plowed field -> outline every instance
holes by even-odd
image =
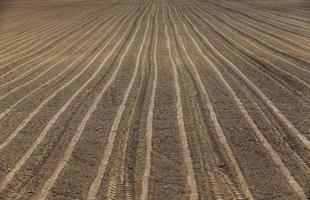
[[[185,199],[222,200],[305,200],[310,198],[310,3],[306,0],[90,0],[9,0],[2,0],[0,4],[0,199],[7,200],[93,200],[97,199],[118,200],[181,200]]]

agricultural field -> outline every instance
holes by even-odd
[[[1,0],[0,5],[0,200],[187,200],[310,200],[310,2],[305,0],[49,0]]]

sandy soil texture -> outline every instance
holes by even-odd
[[[173,200],[242,200],[306,200],[310,198],[310,2],[305,0],[76,0],[5,0],[0,2],[0,200],[7,200]]]

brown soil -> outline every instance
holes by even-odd
[[[31,200],[52,199],[59,200],[93,199],[123,200],[218,199],[289,200],[310,199],[310,3],[302,0],[265,1],[261,0],[215,1],[177,0],[76,0],[27,0],[0,1],[0,200]]]

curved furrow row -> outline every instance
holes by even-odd
[[[46,42],[47,44],[42,46],[41,48],[37,48],[35,51],[31,51],[31,53],[20,56],[14,55],[18,58],[9,60],[9,62],[1,66],[1,69],[5,68],[9,68],[10,69],[5,69],[4,73],[0,76],[0,78],[2,78],[9,75],[13,73],[17,70],[23,67],[29,63],[33,62],[50,54],[50,53],[54,53],[55,50],[63,45],[67,41],[68,37],[77,31],[82,28],[82,29],[86,27],[89,22],[95,19],[94,16],[90,16],[90,18],[84,18],[82,22],[84,23],[79,22],[75,22],[76,27],[73,29],[72,27],[67,29],[59,29],[58,32],[63,33],[57,37],[49,42],[50,39],[54,37],[57,32],[57,31],[52,35],[39,42],[39,44]],[[12,68],[9,67],[13,65],[14,67]],[[18,65],[21,61],[22,63]],[[48,48],[48,50],[45,49]]]
[[[204,122],[203,117],[200,111],[200,107],[197,102],[193,102],[192,97],[188,100],[185,96],[183,99],[185,107],[187,108],[187,113],[186,124],[188,132],[192,132],[191,136],[189,140],[194,144],[198,143],[197,152],[193,151],[194,146],[190,145],[194,155],[199,154],[195,156],[197,156],[201,165],[200,167],[196,166],[196,173],[203,173],[196,176],[202,178],[199,183],[201,199],[213,197],[216,199],[227,199],[237,197],[241,199],[245,196],[242,193],[238,194],[235,184],[230,181],[229,183],[223,179],[222,175],[217,168],[210,164],[213,163],[217,166],[220,166],[221,164],[212,146],[210,138],[207,136],[208,132],[206,127],[202,125]],[[195,79],[190,70],[186,66],[188,65],[186,60],[182,59],[183,63],[178,65],[184,67],[183,73],[190,79],[188,80],[194,82]],[[199,86],[193,86],[194,89],[190,89],[186,90],[188,83],[184,87],[184,93],[189,93],[194,90],[199,91]],[[177,43],[180,55],[183,55],[184,48],[184,44],[179,44]],[[174,33],[177,42],[180,42],[178,37]],[[189,65],[193,65],[190,59]],[[208,177],[208,181],[204,181],[206,177]],[[189,113],[191,109],[192,113],[190,115]],[[194,157],[194,162],[197,162]],[[235,187],[235,190],[230,189]],[[188,109],[186,106],[190,106]],[[226,175],[226,172],[222,173]],[[194,121],[190,123],[189,121]],[[196,133],[194,137],[194,133]]]
[[[58,143],[60,139],[62,140],[62,134],[60,133],[56,133],[61,135],[58,135],[52,136],[52,139],[50,138],[52,133],[50,130],[48,134],[46,137],[48,136],[49,137],[44,140],[50,139],[48,140],[52,140],[48,142],[51,143],[48,145],[54,145],[52,146],[58,145]],[[43,152],[43,158],[46,158],[43,160],[41,160],[35,161],[41,163],[39,166],[36,166],[40,169],[42,166],[40,166],[40,165],[45,164],[46,160],[45,159],[48,159],[52,150],[51,147],[48,146],[49,152]],[[54,120],[50,121],[48,126],[49,126],[50,129],[55,129],[53,128],[58,126],[54,125],[52,128],[53,123],[58,123],[60,119],[59,119],[55,122]],[[60,112],[58,112],[57,116],[54,116],[54,118],[56,118],[58,117],[62,119],[63,117],[67,117],[65,116],[59,116]],[[86,96],[86,97],[89,96],[89,92],[95,93],[91,90],[85,94],[82,94]],[[73,106],[75,107],[76,101],[75,104],[72,102],[73,105],[71,106],[70,104],[70,108],[67,107],[67,110],[70,109],[72,109],[71,107]],[[73,112],[73,114],[79,110],[74,110]],[[28,185],[30,186],[30,188],[34,189],[32,185]],[[74,116],[70,115],[69,118],[70,119]],[[46,127],[45,130],[46,132],[48,127]],[[95,90],[101,89],[96,86],[98,88]],[[76,100],[77,102],[77,98],[75,98],[75,102]],[[68,122],[70,121],[66,121],[66,125]],[[65,127],[65,131],[67,128],[68,127]],[[63,154],[61,153],[60,153],[59,156]],[[55,138],[53,140],[53,137],[57,137]],[[46,142],[42,141],[40,141],[44,143]],[[68,106],[68,102],[67,104],[66,106]],[[62,114],[63,112],[64,110],[62,110]],[[33,152],[34,154],[37,152]],[[100,78],[103,79],[104,77]],[[123,38],[122,38],[123,40],[125,39]],[[68,112],[70,113],[71,112],[67,111]],[[42,140],[42,138],[39,139]],[[69,140],[69,138],[66,139]],[[81,103],[83,102],[78,102]],[[42,136],[43,132],[41,135]],[[46,134],[48,133],[43,133]],[[56,141],[54,140],[57,139]],[[37,162],[36,165],[38,164]],[[62,108],[64,109],[64,107]],[[62,115],[64,115],[63,113]],[[62,131],[64,131],[63,129]],[[42,180],[44,180],[43,178]],[[124,38],[124,35],[123,36]],[[111,57],[111,54],[110,55]]]
[[[257,132],[259,131],[251,118],[249,118],[249,114],[248,114],[242,105],[240,100],[236,99],[239,98],[233,93],[234,95],[235,100],[239,106],[240,110],[242,111],[245,116],[246,119],[251,121],[248,122],[251,123],[254,130],[256,130],[257,134],[264,145],[266,143],[265,148],[270,150],[268,151],[271,152],[274,160],[278,162],[280,161],[278,160],[281,160],[278,156],[274,157],[276,155],[275,151],[270,148],[272,148],[268,143],[266,139],[264,139],[263,135],[261,132]],[[210,48],[218,54],[218,56],[222,58],[222,59],[226,59],[208,42],[208,40],[201,35],[202,38],[211,46]],[[297,187],[295,187],[297,194],[300,194],[300,197],[304,199],[306,198],[306,196],[304,192],[303,194],[299,185],[299,193]],[[289,171],[287,169],[285,170],[285,164],[279,165],[279,162],[278,165],[279,166],[282,168],[284,174],[290,175]],[[290,182],[292,185],[293,181],[292,181],[287,181]],[[197,28],[193,28],[198,32]],[[222,77],[222,81],[225,81],[224,77],[223,79]],[[229,85],[230,84],[226,84],[227,88]],[[232,92],[234,91],[232,89],[231,92]],[[298,184],[297,185],[298,187]]]
[[[47,68],[39,74],[36,74],[35,78],[29,80],[21,85],[15,86],[14,87],[6,90],[4,95],[0,96],[0,100],[1,100],[7,97],[13,93],[29,85],[43,76],[47,74],[57,66],[57,64],[67,58],[67,57],[60,54],[60,55],[49,58],[48,61],[53,59],[57,59],[61,58],[63,59],[58,60],[54,65],[52,64]],[[80,50],[84,47],[84,45],[88,43],[88,40],[84,38],[89,37],[89,35],[94,35],[94,32],[99,32],[100,30],[104,30],[107,24],[103,25],[105,26],[100,26],[106,22],[107,21],[103,21],[103,22],[97,25],[90,29],[83,35],[73,43],[72,43],[65,48],[65,50],[73,51],[73,46],[74,48],[75,53],[76,52]],[[60,52],[65,55],[67,55],[64,52]],[[37,87],[34,91],[35,91],[39,90],[38,89]],[[86,54],[87,51],[82,52]],[[54,80],[57,77],[53,77]],[[44,85],[40,85],[41,88]],[[117,16],[113,16],[113,18]],[[65,72],[61,72],[61,74],[63,73]],[[96,31],[94,30],[99,29]],[[50,82],[50,81],[51,80],[47,81]],[[92,39],[91,37],[90,40]],[[75,46],[77,45],[78,47]]]
[[[1,66],[1,69],[8,67],[10,64],[27,59],[28,62],[33,54],[34,55],[35,55],[43,52],[47,47],[52,48],[47,51],[48,52],[49,52],[54,49],[52,47],[56,45],[64,39],[69,35],[75,32],[73,30],[77,30],[83,27],[92,20],[96,19],[96,16],[89,15],[83,16],[85,15],[82,15],[80,20],[75,19],[71,19],[67,21],[64,22],[66,23],[58,23],[58,26],[54,27],[54,29],[53,33],[47,32],[47,37],[45,37],[41,40],[37,41],[34,45],[29,48],[25,49],[18,53],[5,57],[6,60],[9,60],[9,62],[5,63]],[[34,51],[30,51],[31,49],[36,47],[40,47]],[[13,56],[18,57],[15,59],[11,59],[11,57],[15,57]],[[100,14],[101,13],[97,10],[96,14]],[[49,41],[52,37],[53,41]],[[40,34],[34,36],[36,36],[36,37]],[[85,23],[80,23],[83,22]],[[21,56],[16,56],[19,55]]]
[[[102,69],[107,61],[112,55],[114,51],[111,51],[101,64],[87,81],[81,86],[79,88],[65,103],[60,109],[47,124],[44,129],[24,155],[17,163],[10,172],[1,183],[1,191],[3,191],[10,182],[25,163],[31,156],[32,154],[40,144],[48,133],[58,118],[63,114],[73,101],[84,89],[92,81],[93,81]],[[81,72],[70,81],[57,90],[47,99],[28,116],[15,132],[11,134],[9,138],[4,142],[2,144],[2,149],[16,137],[19,131],[23,129],[26,125],[32,118],[34,116],[39,112],[41,108],[59,92],[68,86],[75,80],[82,75],[85,70],[90,67],[93,62],[97,59],[102,52],[114,38],[117,34],[114,34],[101,49],[97,54],[88,64]],[[114,48],[115,51],[122,40],[121,39]],[[124,39],[126,32],[125,33],[122,39]],[[128,33],[128,28],[127,31]]]
[[[234,72],[248,84],[250,88],[252,88],[257,94],[270,108],[274,113],[284,124],[292,134],[296,135],[304,144],[309,150],[309,140],[289,121],[267,96],[255,85],[237,68],[234,64],[225,57],[204,37],[204,39],[211,49],[222,59],[234,70]],[[194,29],[198,32],[197,28]]]
[[[159,11],[157,11],[156,14],[154,28],[153,40],[152,51],[152,61],[151,61],[153,68],[153,76],[150,100],[150,103],[147,110],[147,115],[145,143],[145,159],[144,163],[143,174],[141,183],[142,187],[141,188],[140,199],[143,200],[147,200],[148,198],[151,171],[152,155],[153,147],[152,149],[153,143],[152,145],[153,135],[153,120],[154,114],[155,100],[156,90],[158,82],[158,65],[157,61],[158,41],[158,19]]]
[[[287,124],[287,128],[293,132],[296,133],[297,137],[299,137],[304,143],[307,147],[308,149],[308,139],[295,128],[291,123],[280,111],[270,100],[270,99],[255,86],[252,87],[255,88],[256,93],[260,94],[257,96],[260,96],[271,109],[274,113],[274,114],[278,116],[281,121],[283,121],[284,124]],[[225,62],[230,63],[234,68],[236,70],[238,69],[233,63],[223,56],[221,56]],[[240,70],[240,76],[241,76],[247,79],[247,78]],[[208,41],[208,45],[211,45],[210,41],[209,43]],[[221,55],[223,54],[218,54]],[[238,71],[239,73],[239,70]]]
[[[92,16],[88,14],[93,13],[91,12],[87,14],[89,15],[82,14],[75,18],[68,19],[63,21],[64,20],[59,19],[55,23],[51,24],[46,24],[49,26],[44,26],[39,30],[35,30],[35,32],[31,33],[25,33],[25,36],[19,37],[21,36],[12,36],[12,39],[2,43],[3,46],[2,49],[3,59],[1,59],[1,61],[6,60],[8,60],[16,55],[22,54],[23,52],[27,52],[28,49],[31,49],[32,45],[34,47],[40,46],[39,44],[43,45],[42,40],[47,42],[49,38],[52,38],[57,35],[57,34],[61,36],[62,33],[70,28],[75,27],[70,25],[78,24],[81,20],[85,20],[86,16]],[[53,34],[50,34],[52,30]],[[26,48],[27,46],[28,44],[28,48]],[[6,48],[3,47],[7,46]],[[10,49],[13,48],[13,50]],[[6,52],[6,54],[3,53]],[[30,34],[31,36],[28,35]],[[29,46],[30,43],[30,48]]]
[[[109,44],[113,39],[116,36],[114,35],[115,36],[111,37],[101,50],[93,57],[90,63],[89,62],[87,66],[85,66],[83,70],[79,72],[77,76],[76,76],[61,87],[59,88],[55,91],[38,106],[35,110],[31,112],[28,116],[18,127],[6,140],[1,143],[1,147],[0,149],[2,149],[17,135],[19,131],[23,129],[26,124],[31,120],[33,116],[37,114],[44,105],[48,103],[51,99],[55,97],[59,92],[63,90],[80,77],[97,58],[102,52]],[[1,114],[2,117],[11,111],[17,104],[15,104],[12,106],[4,112],[2,113]],[[99,72],[101,68],[98,68],[96,72],[98,73]],[[96,73],[95,74],[91,77],[95,77]],[[80,91],[83,89],[81,88],[78,90]],[[72,65],[75,63],[74,62],[70,64]],[[18,101],[19,104],[22,101]],[[77,92],[75,96],[79,93]],[[91,49],[92,48],[88,49],[91,50]],[[90,82],[90,80],[87,81]],[[24,100],[24,99],[25,98],[21,99]],[[107,57],[106,60],[108,59]]]
[[[281,80],[280,83],[284,82],[285,87],[293,88],[290,91],[298,96],[302,97],[303,101],[308,102],[308,96],[305,88],[309,88],[309,84],[307,81],[306,83],[307,77],[302,77],[301,72],[299,73],[290,69],[281,68],[274,64],[273,64],[272,60],[268,60],[263,57],[257,57],[255,52],[250,51],[258,46],[248,40],[242,41],[241,39],[243,45],[239,44],[242,43],[227,36],[227,32],[228,33],[235,36],[235,38],[239,38],[244,39],[230,30],[224,29],[226,31],[220,31],[221,25],[215,26],[206,19],[204,19],[200,16],[196,14],[199,18],[203,21],[218,35],[222,38],[224,42],[230,43],[232,49],[238,47],[235,53],[247,60],[252,65],[251,63],[256,62],[256,65],[264,67],[262,71],[267,71],[268,74],[274,78]],[[244,47],[246,43],[244,42],[249,42],[252,48]],[[271,69],[266,67],[271,67],[275,69],[276,74],[272,73]],[[291,83],[292,81],[296,82],[293,86]],[[280,72],[284,76],[278,76]],[[287,76],[287,79],[280,79],[284,77]],[[213,16],[210,16],[211,20]],[[301,87],[295,87],[299,85]],[[245,57],[241,55],[247,56]],[[268,54],[271,55],[273,54]]]
[[[309,65],[309,61],[303,58],[299,57],[295,57],[288,53],[270,44],[269,45],[267,40],[264,40],[260,39],[256,36],[253,36],[253,34],[248,33],[244,27],[243,28],[239,28],[239,26],[234,25],[231,23],[227,23],[227,17],[224,17],[225,21],[224,21],[227,26],[230,27],[241,35],[245,38],[248,38],[256,43],[257,48],[262,49],[260,50],[264,51],[273,56],[276,57],[282,61],[287,63],[295,67],[299,70],[301,70],[306,73],[310,72],[307,66]],[[218,17],[220,16],[216,16],[216,18],[221,19],[222,22],[224,20]]]
[[[72,152],[73,148],[72,144],[67,147],[72,149],[66,151],[65,155],[67,158],[67,159],[62,159],[58,166],[57,170],[54,172],[53,176],[48,179],[41,191],[38,195],[41,195],[37,197],[40,199],[44,197],[44,196],[48,194],[48,188],[50,188],[53,184],[60,172],[60,167],[64,167],[66,160],[67,160],[68,160],[68,155],[70,158],[70,151]],[[71,143],[73,142],[77,142],[77,138],[78,134],[76,134],[75,137],[72,138]],[[123,42],[125,38],[124,38],[126,34],[124,34],[122,40],[118,41],[118,44],[122,44],[119,42]],[[104,64],[107,60],[108,58],[106,57],[101,65],[102,66],[104,66]],[[118,70],[113,72],[115,78]],[[110,57],[111,56],[113,51],[111,52],[110,52],[108,57]],[[107,89],[109,84],[104,87],[105,88]],[[113,80],[114,79],[110,79],[109,83],[111,84],[111,80]],[[97,102],[98,102],[100,98],[99,99],[97,95]],[[128,26],[127,31],[128,34],[128,28],[132,26]],[[131,25],[133,22],[133,20],[131,20]],[[115,49],[118,45],[117,45],[113,48]],[[121,63],[121,61],[119,64],[119,68]],[[93,109],[93,107],[89,108],[92,109]]]
[[[167,43],[169,55],[172,64],[174,77],[174,82],[176,95],[177,99],[176,103],[177,111],[177,118],[178,128],[180,136],[179,135],[182,147],[184,163],[187,173],[186,171],[187,186],[189,190],[189,199],[195,200],[194,199],[199,199],[199,195],[197,189],[197,185],[195,175],[193,168],[191,154],[189,147],[187,136],[188,133],[186,132],[184,122],[184,113],[182,103],[182,97],[177,66],[180,62],[177,56],[173,54],[173,50],[171,47],[171,43],[170,41],[171,39],[168,33],[168,25],[165,18],[165,13],[163,13],[163,19],[165,26],[165,34],[167,39]],[[166,6],[169,8],[169,5]],[[164,6],[163,9],[164,11]]]
[[[175,27],[176,35],[178,38],[182,51],[186,57],[192,68],[194,72],[194,81],[198,83],[199,89],[203,94],[204,98],[208,105],[209,112],[215,127],[217,136],[221,142],[231,163],[233,169],[237,175],[238,181],[246,198],[252,199],[252,196],[248,188],[247,184],[234,156],[229,146],[226,138],[220,125],[212,104],[210,97],[206,88],[203,84],[202,80],[199,74],[193,61],[190,57],[180,37],[177,27]],[[220,184],[227,184],[232,186],[232,192],[235,197],[244,195],[239,194],[231,182],[231,181],[228,182],[222,181],[222,183],[218,183],[221,181],[218,177],[215,181],[215,177],[219,175],[217,170],[213,168],[209,178],[213,183],[214,190],[217,191],[217,196],[220,197],[224,194],[218,193],[222,190],[218,187],[223,187],[225,186]],[[191,36],[188,31],[187,27],[183,24],[184,27],[187,34]],[[194,39],[193,42],[197,48],[197,43]],[[229,179],[226,177],[227,181]],[[225,192],[223,190],[220,192]],[[215,162],[217,161],[212,161]]]
[[[89,55],[87,54],[93,51],[93,50],[97,48],[95,43],[90,47],[92,48],[89,48],[82,54],[70,63],[68,65],[64,70],[56,76],[46,82],[42,85],[43,84],[40,85],[29,93],[28,93],[16,102],[13,104],[8,106],[7,108],[3,107],[4,108],[5,108],[0,115],[0,119],[1,119],[9,113],[16,107],[21,103],[47,86],[67,73],[69,72],[67,71],[74,69],[75,65],[81,60],[85,59],[85,57]],[[111,35],[113,26],[111,26],[102,37],[102,38],[106,38],[104,37]],[[83,73],[85,71],[90,64],[89,64],[82,70],[85,70],[79,73],[79,75],[82,75]],[[52,91],[54,92],[52,96],[53,98],[60,90],[57,91]],[[106,28],[107,25],[109,25],[107,22],[100,30],[104,28]],[[99,56],[99,52],[93,59],[94,60]],[[70,81],[72,82],[78,77],[73,77],[75,78]],[[107,42],[106,46],[108,44]],[[71,83],[67,84],[68,85]],[[64,88],[66,87],[61,87]]]
[[[43,61],[38,63],[33,66],[28,70],[11,78],[12,79],[4,80],[4,83],[0,84],[0,89],[2,89],[6,86],[11,85],[9,84],[15,83],[28,77],[33,74],[34,74],[41,69],[47,64],[50,62],[53,62],[54,60],[62,55],[63,55],[71,48],[74,43],[71,43],[71,45],[66,45],[66,47],[64,48],[60,46],[61,50],[56,54],[51,56],[46,55],[43,57],[48,57],[48,58],[43,60]],[[79,33],[85,31],[82,29],[87,29],[92,27],[93,25],[92,23],[88,23],[88,25],[84,27],[84,28],[77,31],[73,34],[70,35],[63,43],[67,42],[67,40],[73,40],[76,41],[77,39],[75,38]],[[18,70],[22,65],[18,67],[9,71],[8,72],[3,74],[2,76],[6,76],[11,74]],[[95,23],[96,23],[96,21],[92,21]],[[32,64],[31,61],[30,64]]]
[[[62,10],[58,10],[56,15],[55,11],[51,12],[50,16],[47,17],[41,16],[38,21],[33,21],[31,26],[29,24],[22,26],[16,26],[20,29],[9,31],[7,34],[9,35],[3,34],[1,36],[1,52],[2,56],[5,52],[5,48],[14,47],[14,42],[17,42],[23,39],[25,40],[32,39],[33,39],[33,34],[36,33],[43,32],[45,28],[49,28],[49,26],[54,25],[62,21],[64,22],[71,18],[72,17],[77,17],[82,15],[86,13],[68,13],[69,17],[64,15]],[[24,18],[26,19],[22,19],[27,21],[28,18]],[[36,25],[39,27],[34,27]],[[34,16],[30,16],[31,18]]]
[[[134,165],[135,163],[130,160],[132,158],[128,158],[131,151],[134,152],[134,147],[130,146],[131,142],[130,140],[133,136],[134,132],[135,121],[140,119],[142,114],[143,106],[147,94],[148,78],[147,74],[149,69],[144,69],[151,64],[147,62],[147,56],[150,57],[150,49],[152,46],[150,43],[154,30],[147,32],[151,26],[150,20],[155,17],[154,16],[155,11],[151,11],[154,13],[149,17],[147,24],[144,36],[135,62],[136,62],[135,66],[140,68],[140,81],[137,80],[139,83],[137,87],[138,91],[134,99],[135,100],[128,99],[126,104],[131,101],[134,101],[132,111],[127,119],[126,115],[126,111],[123,111],[122,121],[126,121],[123,126],[120,124],[118,128],[118,132],[122,132],[123,134],[117,138],[118,143],[114,144],[114,153],[112,152],[110,164],[111,164],[111,174],[109,178],[113,180],[118,176],[118,180],[115,182],[108,181],[108,188],[113,187],[114,184],[119,186],[115,192],[114,196],[107,195],[107,199],[113,199],[113,197],[117,196],[116,200],[117,199],[137,199],[135,186],[133,184],[134,182],[131,178],[131,174],[132,175],[128,169],[128,165]],[[129,95],[132,96],[133,94]]]
[[[38,29],[33,29],[29,30],[32,32],[26,32],[20,35],[20,34],[16,36],[15,35],[11,36],[11,40],[6,39],[5,43],[2,43],[2,48],[1,54],[4,55],[8,54],[9,55],[14,56],[15,52],[19,50],[21,50],[26,51],[29,46],[33,46],[41,40],[51,36],[51,30],[53,33],[57,33],[57,30],[60,30],[69,25],[74,24],[73,22],[80,22],[80,20],[84,20],[87,16],[92,15],[97,12],[102,10],[104,9],[103,8],[99,8],[85,13],[83,12],[79,15],[74,18],[69,19],[65,20],[67,18],[56,18],[59,19],[51,24],[48,24],[50,23],[45,24],[37,30]],[[116,6],[112,5],[112,8],[111,6],[104,8],[110,10],[114,7]],[[10,50],[13,48],[14,51]],[[28,36],[31,35],[30,37]]]
[[[108,140],[106,146],[104,147],[103,154],[98,167],[96,176],[93,181],[90,187],[87,197],[87,199],[91,200],[96,199],[96,197],[100,189],[101,182],[104,175],[113,150],[113,146],[115,139],[120,123],[125,107],[126,109],[127,100],[130,94],[136,79],[138,73],[139,65],[141,57],[143,47],[146,40],[147,33],[149,28],[149,21],[151,17],[152,12],[154,12],[154,8],[152,8],[152,9],[149,13],[148,17],[146,18],[147,22],[147,26],[143,36],[143,38],[136,60],[136,62],[134,71],[127,88],[124,94],[124,97],[121,104],[118,109],[114,119],[113,122],[112,126],[108,135]],[[138,28],[137,26],[136,30],[133,35],[129,45],[131,45],[134,40],[138,30],[139,30],[141,24],[141,20],[145,15],[146,13],[144,12],[138,23]],[[129,48],[128,47],[123,55],[127,53]]]
[[[29,70],[21,74],[15,78],[0,85],[0,89],[3,89],[3,87],[21,80],[28,77],[28,76],[33,74],[45,64],[49,62],[53,62],[56,59],[58,59],[62,57],[72,50],[73,47],[78,48],[74,46],[80,43],[79,38],[75,38],[73,37],[79,34],[84,30],[80,29],[65,40],[67,41],[71,39],[75,41],[69,45],[65,45],[67,46],[57,53],[57,54],[50,57]],[[98,16],[98,20],[93,20],[93,23],[98,25],[94,25],[90,22],[89,25],[85,27],[86,30],[89,29],[86,33],[81,39],[85,39],[85,35],[86,36],[94,30],[95,30],[107,21],[102,20],[100,19],[106,17],[106,15],[102,16]],[[43,75],[50,70],[49,68],[44,71],[39,71],[39,74],[35,74],[35,78],[30,81],[30,82],[36,79],[40,78],[41,75]],[[6,90],[6,94],[5,95],[0,97],[0,100],[5,97],[12,93],[7,91],[9,90]],[[20,87],[14,87],[14,90],[20,89]],[[97,24],[98,21],[102,23]],[[111,14],[112,13],[107,13],[107,15]],[[83,45],[83,41],[81,44]]]
[[[292,176],[291,174],[284,164],[279,156],[268,142],[267,140],[252,119],[236,94],[229,84],[222,75],[215,65],[208,57],[204,56],[209,65],[212,66],[218,77],[225,86],[232,96],[238,107],[251,127],[255,132],[256,133],[256,137],[259,139],[262,144],[270,154],[270,155],[276,164],[282,172],[293,189],[301,198],[306,198],[306,196],[303,190],[300,186],[295,180]],[[193,43],[194,41],[196,47],[199,48],[200,53],[203,54],[203,52],[199,47],[197,42],[193,40]]]
[[[218,156],[214,149],[211,138],[207,136],[205,138],[205,143],[202,148],[208,149],[207,156],[208,154],[206,161],[203,161],[206,166],[206,173],[209,178],[209,181],[211,185],[212,191],[215,199],[244,199],[245,196],[240,190],[233,180],[233,177],[223,170],[216,166],[221,166],[223,161],[220,161]],[[187,51],[184,45],[186,44],[182,40],[178,31],[176,27],[177,37],[181,45],[180,55],[186,55],[186,59],[189,61],[190,66],[196,68],[195,64]],[[197,115],[197,121],[203,123],[203,115],[199,109],[201,109],[197,101],[195,106],[194,104],[190,110],[198,109],[199,110],[193,112],[193,115]],[[191,74],[192,69],[186,69],[187,73],[190,75],[190,79],[193,83],[197,82],[195,75],[196,75],[195,71]],[[195,88],[199,94],[200,89],[198,85],[196,85]],[[207,127],[201,127],[203,132],[207,131]],[[184,59],[184,66],[186,66],[187,61]],[[201,154],[205,153],[200,147]],[[177,11],[175,15],[179,18]],[[197,135],[198,138],[205,137]],[[215,163],[215,166],[211,164],[211,163]],[[202,126],[201,124],[197,126]],[[193,127],[190,128],[193,129]]]
[[[254,16],[250,15],[252,14],[247,12],[242,12],[242,10],[238,9],[232,9],[231,7],[223,5],[224,4],[216,4],[212,2],[208,2],[208,3],[224,9],[227,10],[233,11],[239,14],[255,21],[260,22],[264,24],[268,25],[276,29],[281,32],[289,34],[291,37],[296,38],[302,41],[308,40],[306,36],[297,31],[292,30],[288,27],[289,28],[286,28],[270,22],[270,20],[266,20],[262,18],[258,18]]]
[[[1,36],[1,40],[4,40],[12,37],[12,32],[16,36],[21,33],[25,31],[29,31],[31,29],[36,29],[42,27],[42,23],[47,21],[44,20],[48,20],[49,23],[52,23],[54,19],[59,19],[58,15],[55,16],[55,11],[61,13],[64,11],[60,10],[51,9],[48,12],[44,10],[43,12],[33,13],[34,10],[30,11],[31,12],[28,11],[29,16],[26,16],[22,18],[24,20],[17,20],[12,17],[10,17],[7,19],[3,19],[3,21],[9,22],[10,26],[1,27],[0,30]],[[29,20],[27,24],[27,19],[31,19],[34,17],[36,18],[29,23]],[[12,20],[12,22],[10,21],[8,20]],[[3,37],[6,36],[8,37]]]
[[[294,15],[291,14],[293,13],[284,13],[280,11],[274,10],[267,7],[268,8],[262,8],[267,10],[266,11],[272,12],[275,16],[280,16],[286,18],[288,18],[294,20],[298,23],[300,22],[308,24],[309,22],[310,24],[310,22],[307,17],[304,17],[296,15],[297,13]],[[300,6],[298,9],[299,9],[298,11],[300,10]],[[283,15],[284,14],[286,15]]]
[[[299,151],[299,154],[302,158],[303,156],[304,161],[308,163],[309,163],[309,159],[308,161],[309,157],[308,159],[306,155],[305,157],[305,151],[308,151],[305,149],[300,152],[301,151],[297,149],[296,148],[296,142],[294,142],[294,139],[292,140],[291,136],[290,139],[285,139],[287,143],[293,146],[293,145],[295,146],[294,149],[298,151]],[[257,58],[254,57],[250,59],[254,60]],[[284,133],[287,131],[283,130],[281,131]],[[284,136],[284,138],[288,137],[284,135],[283,137],[282,135],[282,139]],[[236,43],[232,46],[239,46],[237,45],[236,44]],[[305,108],[305,113],[307,110],[307,108]],[[228,38],[227,34],[226,37],[227,38]],[[251,64],[250,62],[247,64]],[[308,101],[304,102],[305,103]],[[222,34],[221,32],[220,34]],[[237,53],[236,55],[238,55]],[[254,65],[253,67],[255,67]],[[267,110],[269,110],[268,108]]]
[[[256,9],[247,8],[247,10],[238,7],[239,12],[247,13],[249,15],[255,16],[256,19],[264,20],[265,19],[263,18],[268,19],[268,24],[272,24],[277,27],[282,29],[296,34],[302,36],[306,38],[309,38],[307,34],[309,33],[309,30],[307,26],[299,26],[296,22],[295,24],[291,24],[287,22],[284,22],[280,20],[277,18],[270,16],[268,18],[266,17],[270,14],[264,14],[263,16],[256,14],[261,12]],[[225,6],[229,6],[225,3],[224,4]],[[247,11],[249,10],[253,11],[251,12]],[[266,20],[265,21],[267,24]],[[223,5],[222,3],[221,5]]]
[[[253,11],[250,13],[253,13],[254,12],[257,17],[259,13],[260,16],[266,17],[264,18],[268,17],[271,21],[275,21],[282,24],[291,26],[292,27],[296,27],[302,30],[302,29],[308,32],[305,33],[309,33],[310,30],[308,26],[309,26],[309,21],[308,23],[304,23],[302,24],[288,18],[276,17],[271,14],[264,11],[259,10],[247,7],[242,8],[244,9],[239,9],[248,13],[248,11]],[[308,38],[310,38],[306,36],[308,35],[305,36]]]
[[[278,30],[269,25],[256,20],[253,20],[253,18],[244,19],[240,21],[240,17],[245,16],[247,15],[240,15],[240,13],[236,12],[234,12],[234,10],[226,8],[225,10],[229,11],[229,13],[224,13],[228,16],[235,21],[239,21],[241,23],[243,23],[249,27],[267,35],[272,38],[273,38],[281,43],[282,43],[288,47],[293,49],[296,51],[300,52],[300,53],[308,55],[309,47],[295,40],[290,39],[290,37],[294,37],[294,36],[284,33],[280,33],[284,35],[285,36],[280,36],[278,31],[276,35],[275,33],[273,32]],[[214,7],[214,11],[219,11],[219,9]],[[294,48],[296,47],[300,49],[298,49]],[[289,46],[292,45],[294,46]]]
[[[310,120],[310,54],[308,45],[310,29],[307,10],[310,6],[303,0],[268,1],[252,0],[229,1],[171,0],[55,0],[51,1],[31,0],[13,0],[0,2],[0,199],[13,200],[77,199],[142,200],[180,199],[201,200],[308,199],[310,194]]]

